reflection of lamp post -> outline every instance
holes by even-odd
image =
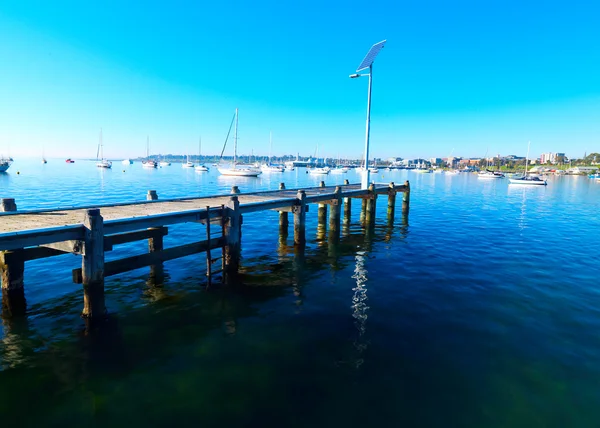
[[[357,73],[368,68],[370,73],[366,74],[353,74],[348,77],[352,78],[356,78],[364,76],[369,76],[368,90],[367,111],[366,127],[365,148],[364,156],[365,162],[365,170],[362,177],[361,184],[361,189],[367,189],[369,185],[370,177],[369,167],[368,163],[369,157],[370,122],[371,95],[372,79],[372,65],[375,58],[381,49],[385,46],[386,40],[380,42],[373,45],[359,66],[356,71]]]

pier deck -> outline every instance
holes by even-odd
[[[346,181],[344,185],[326,187],[322,181],[321,186],[302,189],[286,189],[282,182],[279,190],[241,193],[233,185],[231,194],[201,197],[158,200],[155,191],[148,191],[147,201],[79,207],[18,211],[14,199],[2,199],[0,218],[0,268],[2,276],[3,308],[12,307],[9,313],[18,313],[14,309],[23,299],[23,282],[24,262],[68,253],[82,255],[82,268],[73,270],[73,281],[84,285],[84,317],[102,316],[104,312],[104,278],[144,266],[150,266],[152,275],[160,276],[163,262],[201,252],[207,252],[206,261],[208,282],[213,273],[234,273],[238,270],[241,241],[242,216],[248,213],[271,210],[279,211],[279,233],[287,235],[289,213],[293,213],[294,244],[301,247],[305,242],[305,219],[309,204],[318,204],[318,223],[323,226],[327,221],[327,210],[330,206],[329,230],[334,239],[338,239],[342,205],[344,205],[344,225],[350,224],[351,198],[362,199],[361,220],[366,224],[373,224],[375,217],[375,205],[378,195],[388,195],[388,220],[393,221],[396,193],[403,192],[402,214],[408,214],[410,187],[408,181],[404,185],[386,184],[373,184],[367,189],[361,189],[359,184],[350,184]],[[165,249],[162,238],[169,232],[166,226],[186,222],[200,223],[206,225],[206,239]],[[104,262],[104,252],[112,250],[113,245],[148,239],[148,253],[108,262]],[[212,249],[221,249],[222,257],[213,258],[211,254]],[[216,260],[221,260],[221,269],[217,271],[212,268]]]

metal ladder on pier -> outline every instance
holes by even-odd
[[[206,254],[206,264],[207,270],[206,274],[207,278],[207,285],[209,288],[212,284],[213,275],[217,275],[223,272],[224,266],[224,249],[221,250],[221,256],[213,258],[212,255],[210,245],[209,245]],[[210,206],[206,207],[207,212],[206,233],[209,244],[215,236],[212,235],[211,221],[210,216]],[[221,212],[219,223],[220,223],[220,234],[219,238],[223,239],[225,232],[225,206],[222,204],[220,208]],[[220,261],[220,265],[217,270],[213,269],[213,265]],[[217,234],[219,233],[217,228]]]

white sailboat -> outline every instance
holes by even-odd
[[[195,167],[195,171],[202,172],[208,172],[209,170],[209,168],[202,163],[201,162],[201,136],[199,139],[199,154],[198,161],[200,163],[196,166]]]
[[[105,168],[108,169],[112,167],[112,162],[111,162],[107,160],[103,157],[103,146],[102,133],[102,129],[101,129],[98,149],[97,156],[97,167],[101,168]],[[99,158],[98,156],[99,153]]]
[[[147,137],[146,158],[142,163],[142,167],[144,168],[153,169],[157,168],[157,162],[149,158],[149,136]]]
[[[130,159],[129,158],[122,160],[121,164],[122,163],[124,165],[132,165],[133,163],[134,162]]]
[[[285,167],[277,165],[272,165],[271,162],[272,140],[272,130],[270,133],[270,144],[269,155],[267,164],[265,164],[261,165],[261,171],[265,173],[280,173],[284,172]]]
[[[194,168],[194,163],[190,161],[189,155],[186,155],[186,162],[182,163],[182,168]]]
[[[235,122],[234,145],[234,155],[232,164],[230,168],[218,167],[219,173],[225,176],[233,176],[252,177],[256,177],[263,172],[258,169],[253,167],[247,166],[237,166],[237,142],[238,120],[238,110],[236,107],[235,116]]]
[[[11,157],[6,157],[0,156],[0,173],[6,172],[12,164],[13,160]]]
[[[526,158],[525,171],[523,175],[519,177],[509,178],[509,184],[532,185],[547,185],[546,180],[542,180],[539,176],[532,176],[527,174],[528,160],[530,148],[530,142],[528,142],[528,149]]]

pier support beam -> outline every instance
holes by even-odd
[[[103,319],[106,313],[104,290],[104,235],[103,218],[100,214],[100,209],[87,209],[83,224],[85,228],[84,250],[82,260],[82,276],[84,296],[84,305],[82,317],[95,321]]]
[[[393,225],[395,214],[396,191],[394,188],[395,186],[393,182],[390,182],[388,192],[387,218],[388,222],[389,225]]]
[[[9,318],[24,315],[26,311],[26,304],[24,292],[24,284],[23,280],[24,272],[24,253],[21,249],[14,251],[6,251],[0,253],[0,266],[2,281],[2,317]]]
[[[17,211],[17,207],[14,199],[12,198],[2,198],[0,201],[0,212],[10,212]]]
[[[329,233],[330,243],[332,239],[336,241],[336,243],[339,238],[340,234],[340,217],[342,200],[341,196],[342,190],[340,186],[337,186],[335,189],[336,198],[331,201],[331,208],[329,220]]]
[[[146,200],[150,201],[153,200],[158,200],[158,196],[156,190],[148,190],[146,197]]]
[[[360,217],[359,219],[361,224],[364,224],[366,217],[367,199],[363,198],[362,200],[361,198],[361,206]]]
[[[226,205],[227,217],[225,222],[224,235],[225,239],[224,256],[224,270],[225,274],[234,274],[238,272],[240,263],[241,247],[241,215],[239,205],[239,201],[237,196],[232,196]]]
[[[306,242],[305,231],[306,233],[306,194],[304,190],[299,190],[297,194],[297,198],[298,202],[293,208],[294,218],[294,241],[295,245],[300,246],[304,246]]]
[[[288,212],[286,211],[279,211],[279,230],[280,238],[285,240],[286,238],[287,240],[288,233],[289,221]],[[285,190],[285,182],[284,184],[283,182],[279,184],[279,190]]]
[[[161,228],[151,228],[148,230],[157,232],[153,236],[148,239],[148,248],[150,253],[162,251],[164,249],[163,240],[163,235],[161,232]],[[153,285],[158,285],[164,283],[164,267],[163,263],[158,263],[150,266],[150,283]]]
[[[373,182],[369,187],[369,197],[366,201],[365,223],[369,226],[373,225],[375,221],[376,215],[376,204],[377,196]]]
[[[405,183],[406,189],[403,194],[402,203],[402,215],[405,216],[409,214],[410,202],[410,185],[408,179]]]
[[[344,197],[346,198],[343,198],[343,228],[345,229],[349,228],[351,221],[351,214],[352,198],[348,197]]]
[[[238,186],[234,185],[233,187],[232,185],[231,192],[229,193],[234,194],[240,194],[240,191]]]

